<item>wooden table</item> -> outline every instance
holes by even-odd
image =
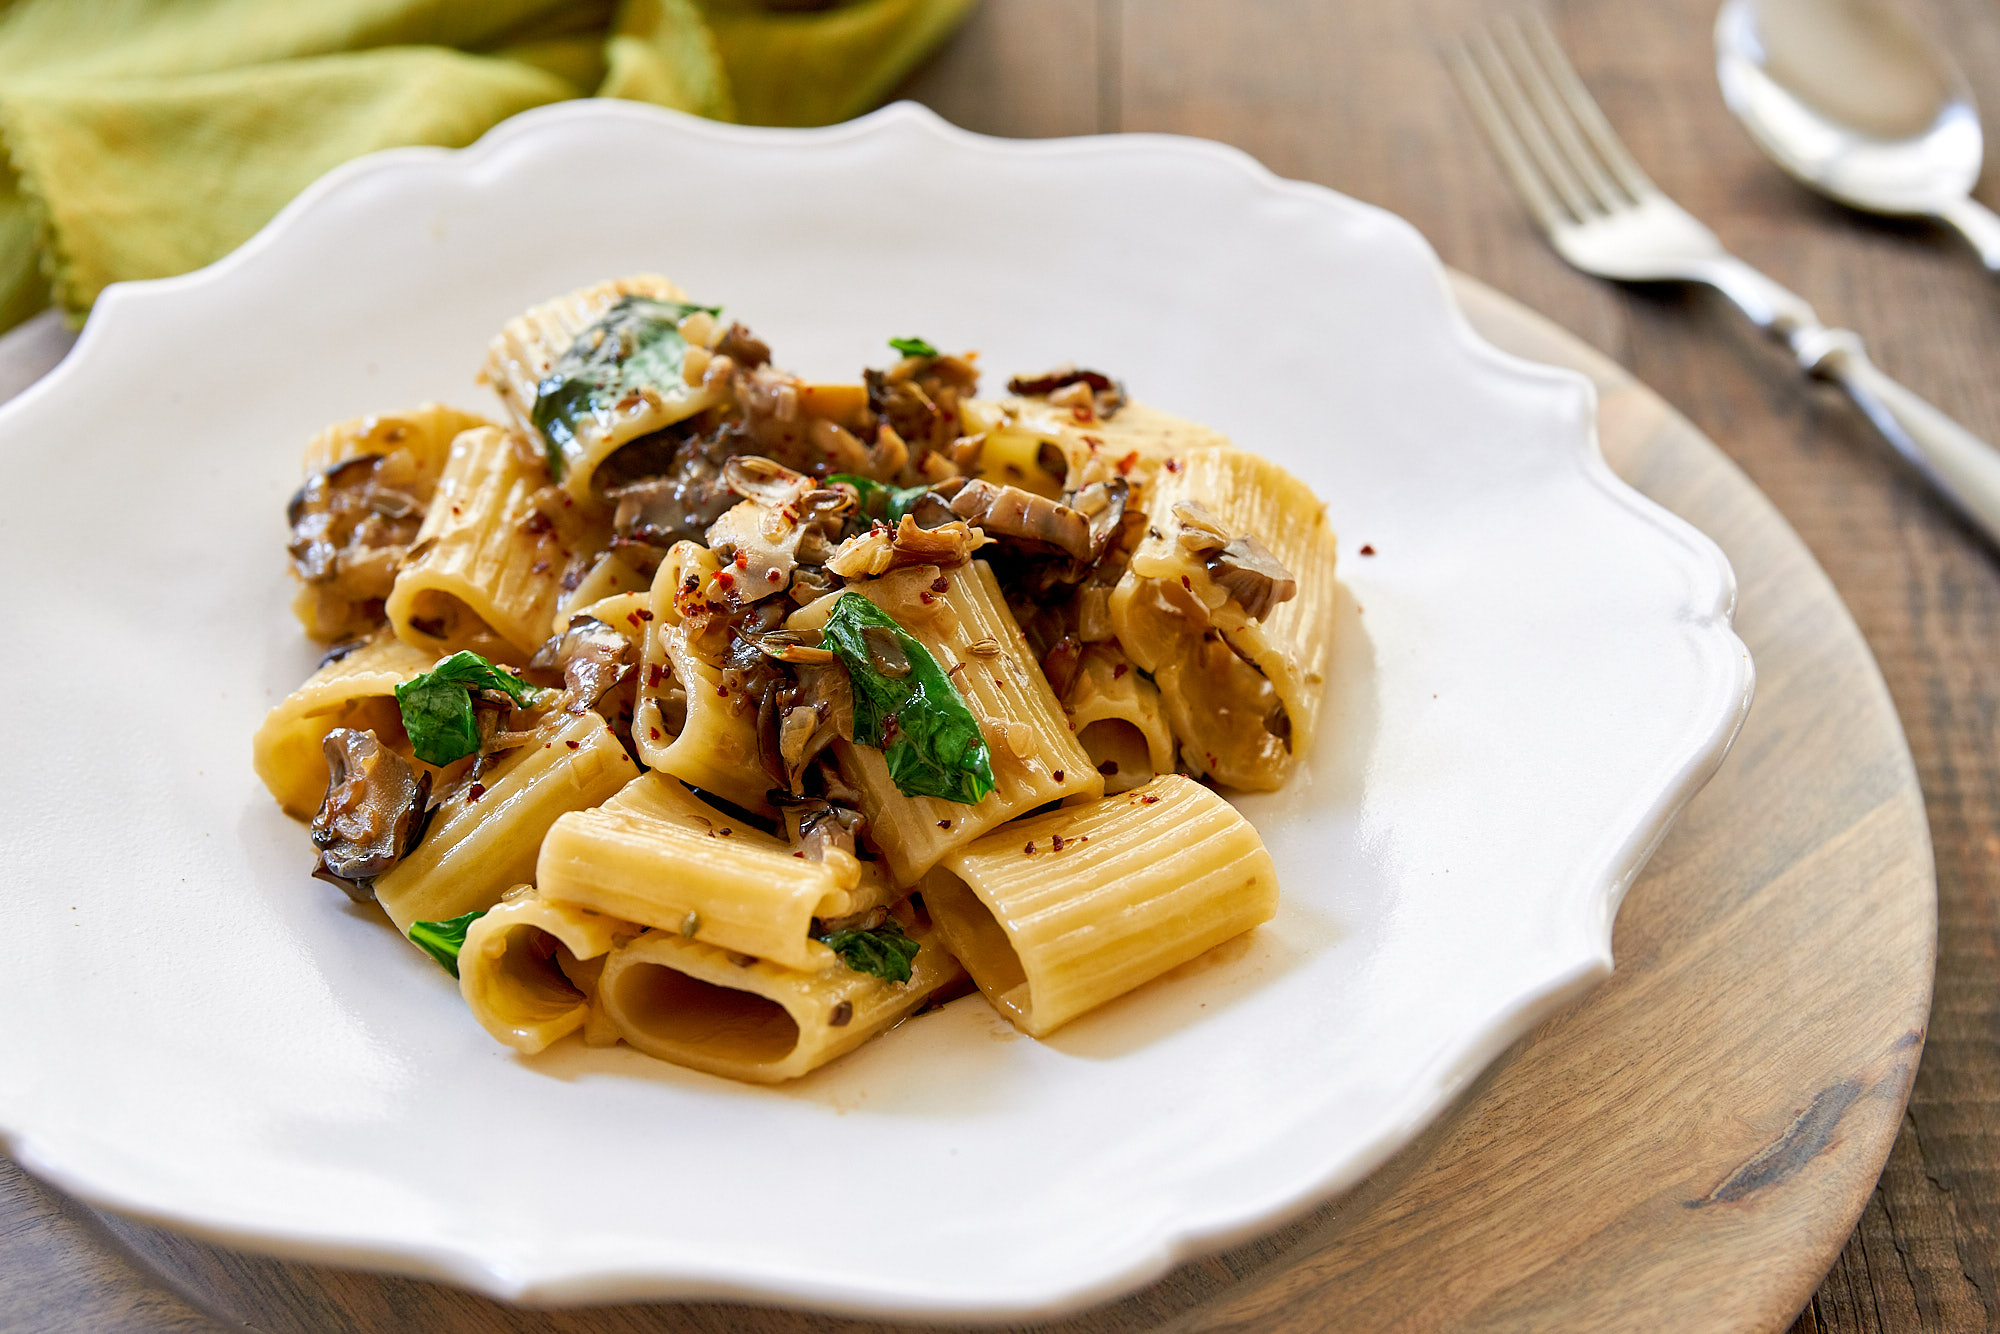
[[[1523,300],[1613,356],[1725,448],[1795,526],[1832,578],[1874,650],[1909,736],[1936,846],[1940,923],[1936,1004],[1908,1115],[1863,1221],[1796,1327],[1806,1330],[1976,1329],[2000,1322],[2000,885],[2000,685],[1990,664],[2000,646],[2000,563],[1936,507],[1835,395],[1797,379],[1784,358],[1713,301],[1676,292],[1633,294],[1572,274],[1537,239],[1486,155],[1436,60],[1435,41],[1502,7],[1473,0],[992,0],[910,92],[969,128],[1016,136],[1159,129],[1237,143],[1282,174],[1320,181],[1408,216],[1452,264]],[[1882,364],[1989,438],[2000,438],[2000,391],[1989,371],[2000,348],[2000,308],[1971,255],[1930,229],[1865,221],[1804,196],[1761,160],[1722,109],[1709,66],[1710,0],[1557,6],[1552,17],[1582,72],[1651,174],[1751,260],[1812,298],[1826,317],[1864,330]],[[34,1290],[36,1330],[61,1328],[65,1308],[93,1329],[204,1330],[220,1327],[135,1266],[118,1273],[53,1272]],[[10,1175],[0,1196],[0,1246],[31,1232],[50,1245],[109,1254],[98,1222],[53,1194]],[[2000,14],[1976,0],[1915,0],[1912,11],[1948,39],[1990,105],[2000,105]],[[409,1327],[393,1286],[355,1286],[367,1328]],[[730,1308],[688,1308],[686,1328],[732,1329]],[[1320,1328],[1308,1312],[1246,1321],[1245,1328]],[[258,1280],[279,1281],[275,1265],[236,1277],[250,1310]],[[0,1328],[11,1328],[6,1297],[31,1287],[0,1274]],[[199,1253],[190,1248],[177,1277],[198,1284]]]

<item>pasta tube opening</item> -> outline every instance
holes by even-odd
[[[496,1039],[529,1055],[540,1051],[585,1023],[605,951],[617,940],[638,934],[638,927],[603,915],[545,902],[521,885],[468,928],[459,956],[460,990],[476,1020]]]
[[[638,962],[622,970],[616,980],[615,1003],[629,1039],[634,1032],[644,1033],[651,1042],[676,1051],[698,1048],[724,1060],[764,1064],[778,1064],[798,1046],[800,1026],[783,1006],[765,996],[699,979],[665,963]]]
[[[964,978],[964,972],[926,926],[906,910],[898,910],[917,946],[907,981],[889,981],[830,956],[816,969],[800,970],[663,931],[650,931],[609,954],[597,994],[604,1014],[625,1041],[652,1056],[722,1076],[766,1084],[795,1078],[841,1055],[907,1017],[935,992]]]

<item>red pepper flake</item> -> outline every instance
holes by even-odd
[[[1156,795],[1147,794],[1141,797],[1141,804],[1155,804],[1161,799]]]
[[[651,739],[658,741],[662,739],[662,734],[660,729],[656,727],[649,727],[649,732]]]
[[[1164,466],[1169,473],[1179,474],[1183,466],[1179,460],[1175,458],[1168,458],[1165,462]]]
[[[930,586],[930,591],[939,594],[945,594],[949,589],[949,582],[947,577],[941,574]]]
[[[1191,582],[1189,576],[1183,575],[1180,579],[1184,589],[1191,592]]]
[[[1060,769],[1052,771],[1052,779],[1059,783],[1064,781],[1064,771]]]
[[[1088,835],[1077,836],[1075,840],[1079,845],[1088,841]]]
[[[941,819],[936,822],[937,828],[948,830],[951,826],[951,822],[947,819]]]
[[[933,604],[936,600],[936,595],[929,591],[920,591],[919,596],[920,602],[925,605]]]
[[[1115,466],[1120,475],[1128,475],[1139,460],[1138,451],[1132,450],[1118,460]]]
[[[733,563],[739,569],[747,569],[747,553],[740,552],[736,555]]]
[[[654,614],[648,609],[641,608],[632,613],[642,621],[649,622],[654,619]]]
[[[726,570],[719,571],[715,577],[717,584],[726,590],[733,588],[735,581],[734,576]]]
[[[539,535],[549,532],[553,527],[553,521],[544,513],[536,509],[523,520],[520,526],[523,532],[530,535]]]
[[[716,692],[718,697],[727,698],[730,693],[726,685],[719,685]]]
[[[1095,420],[1095,414],[1088,405],[1078,404],[1072,407],[1072,415],[1077,422],[1087,424]]]
[[[665,674],[663,664],[648,664],[647,669],[647,684],[649,688],[657,688],[662,684]]]
[[[1120,679],[1129,669],[1129,664],[1124,662],[1114,663],[1112,675],[1114,680]]]
[[[1024,848],[1024,855],[1034,855],[1036,852],[1036,847],[1034,841],[1029,841]]]
[[[730,827],[723,827],[716,832],[721,837],[727,837],[731,836],[733,831]]]
[[[1098,772],[1106,777],[1116,775],[1120,768],[1115,760],[1106,760],[1097,766]]]
[[[467,797],[468,804],[475,802],[481,798],[487,790],[484,785],[475,782],[469,786]]]
[[[1060,852],[1064,846],[1064,841],[1059,833],[1052,835],[1051,851]]]
[[[538,575],[547,573],[550,568],[549,561],[545,560],[537,560],[531,567],[531,573]]]
[[[1359,548],[1359,554],[1365,556],[1374,556],[1376,551],[1372,544],[1365,544]]]
[[[795,858],[804,859],[805,855],[803,851],[794,851],[792,854]]]
[[[1102,447],[1104,442],[1100,437],[1088,434],[1084,434],[1081,438],[1093,452]]]
[[[639,627],[642,623],[640,615],[636,610],[627,615],[626,620],[635,627]]]
[[[779,571],[775,568],[767,571],[766,577],[768,582],[775,584],[780,583],[783,577]]]
[[[580,743],[575,740],[567,740],[565,743],[567,747],[572,750],[576,750],[580,749]]]

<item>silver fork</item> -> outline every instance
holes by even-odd
[[[1687,281],[1714,287],[1771,336],[1787,345],[1804,371],[1840,385],[1893,445],[1996,546],[2000,546],[2000,453],[1874,365],[1854,331],[1824,325],[1807,302],[1730,253],[1709,229],[1660,191],[1625,149],[1539,16],[1531,14],[1490,32],[1479,31],[1446,49],[1446,60],[1512,181],[1559,254],[1574,267],[1597,276],[1626,282]]]

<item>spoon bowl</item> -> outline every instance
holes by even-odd
[[[1800,182],[1849,206],[1883,215],[1935,217],[1956,227],[1973,243],[1990,269],[2000,272],[2000,219],[1969,196],[1983,165],[1983,137],[1976,106],[1965,77],[1943,52],[1883,0],[1724,0],[1716,22],[1717,73],[1726,103],[1765,153]]]

